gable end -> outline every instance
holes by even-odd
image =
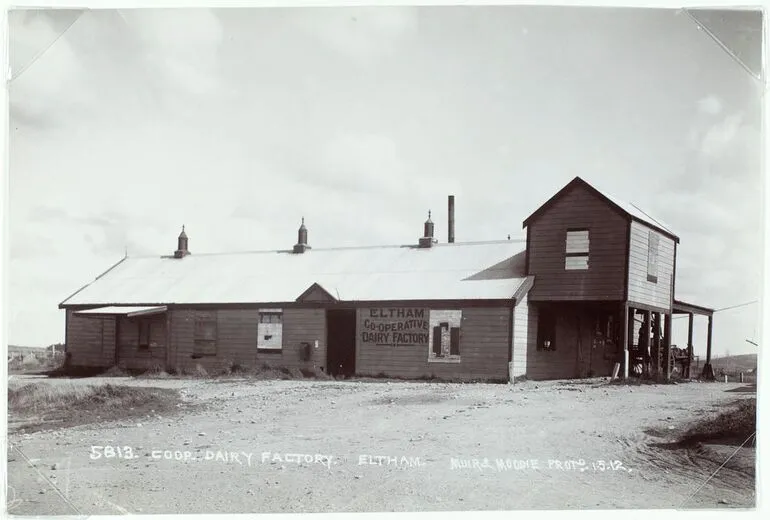
[[[582,186],[597,197],[616,212],[626,218],[629,222],[636,221],[650,227],[679,244],[680,239],[669,231],[655,224],[653,218],[648,221],[644,220],[630,213],[580,177],[575,177],[572,181],[549,199],[529,216],[523,222],[522,228],[526,228],[543,214],[560,199],[578,186]]]
[[[605,196],[595,188],[579,177],[575,177],[572,181],[565,186],[543,204],[528,217],[523,222],[522,228],[528,227],[532,222],[536,220],[541,216],[557,202],[566,195],[576,188],[581,187],[585,188],[619,214],[630,221],[630,215],[624,210]]]
[[[338,300],[319,284],[315,282],[296,299],[296,303],[311,302],[336,302]]]

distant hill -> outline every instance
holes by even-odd
[[[54,345],[50,345],[46,347],[36,347],[12,345],[8,345],[8,355],[12,356],[14,355],[18,356],[19,355],[23,356],[31,354],[46,355],[54,351],[54,349],[58,352],[63,351],[63,344],[56,344]]]
[[[756,369],[758,356],[755,354],[744,354],[742,355],[738,355],[715,358],[712,358],[712,365],[716,373],[722,368],[725,372],[747,372]]]
[[[12,345],[8,345],[8,353],[30,354],[31,353],[42,353],[46,351],[46,347],[35,347]]]

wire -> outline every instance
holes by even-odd
[[[758,299],[753,301],[747,302],[744,303],[731,306],[718,309],[717,309],[713,312],[718,312],[722,311],[729,310],[746,306],[753,304],[758,303]]]
[[[69,25],[46,46],[34,56],[30,62],[15,74],[11,70],[11,77],[8,81],[9,85],[11,83],[19,77],[31,66],[37,61],[76,23],[80,18],[85,11],[86,10],[81,10]]]
[[[754,432],[718,467],[695,491],[680,504],[680,508],[685,504],[692,498],[714,477],[729,461],[732,457],[736,455],[741,448],[750,440],[753,438],[755,438],[756,432]]]
[[[753,301],[751,301],[722,308],[716,309],[713,311],[714,313],[739,308],[758,303],[758,299]],[[686,315],[679,315],[672,318],[675,319],[679,319],[689,317]]]
[[[632,203],[629,204],[642,213],[646,216],[652,221],[656,223],[660,227],[664,229],[670,233],[672,233],[670,229],[665,225],[650,215],[635,204],[631,202]]]

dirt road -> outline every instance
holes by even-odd
[[[662,440],[644,432],[650,429],[673,434],[689,421],[747,394],[731,392],[738,384],[690,384],[659,386],[617,386],[599,382],[556,382],[507,385],[372,382],[136,380],[111,378],[108,382],[182,389],[185,401],[207,405],[191,413],[148,417],[32,434],[11,434],[9,456],[9,503],[12,514],[233,513],[484,510],[519,509],[754,507],[754,474],[737,464],[729,464],[701,487],[726,457],[712,451],[667,450],[652,446]],[[736,460],[751,460],[754,449],[747,449]]]

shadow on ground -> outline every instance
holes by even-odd
[[[755,384],[752,384],[745,386],[727,390],[724,391],[726,392],[739,393],[756,393],[757,391],[757,385]]]

